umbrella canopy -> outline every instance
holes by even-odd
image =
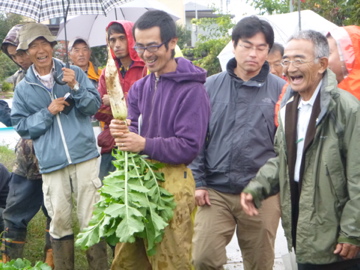
[[[275,42],[279,43],[283,45],[287,42],[288,38],[299,30],[299,17],[298,12],[291,12],[291,13],[271,15],[263,16],[258,16],[261,18],[268,21],[273,28],[275,35]],[[301,13],[301,30],[314,30],[325,34],[338,26],[331,22],[314,12],[310,10],[302,10]],[[218,56],[222,69],[222,70],[226,70],[226,64],[233,56],[234,58],[232,42],[230,41],[223,49]]]
[[[48,19],[62,17],[66,20],[68,15],[89,14],[105,14],[115,6],[128,1],[126,0],[0,0],[0,11],[18,14],[34,19],[37,22],[41,22]],[[67,46],[65,46],[65,52],[66,66],[69,67]],[[58,84],[66,84],[58,80],[56,76],[53,77]],[[66,27],[65,29],[65,41],[67,41]]]
[[[61,17],[83,14],[105,14],[109,11],[115,6],[130,1],[128,0],[70,0],[1,0],[0,3],[0,11],[4,11],[6,12],[13,13],[25,16],[33,19],[37,22],[41,22],[49,19]]]
[[[168,13],[175,21],[180,18],[176,15],[163,4],[155,0],[135,0],[130,2],[117,6],[105,15],[80,15],[67,20],[66,25],[68,41],[80,37],[86,39],[91,47],[106,45],[106,32],[105,30],[109,22],[116,20],[126,20],[134,22],[148,10],[162,10]],[[57,36],[57,40],[65,40],[64,27],[64,23],[62,23]]]

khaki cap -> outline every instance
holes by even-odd
[[[56,37],[52,35],[49,29],[46,25],[39,23],[29,23],[24,25],[21,29],[19,33],[19,44],[17,48],[17,50],[28,50],[29,46],[32,42],[38,38],[42,37],[46,39],[48,42],[53,44],[55,41],[55,45],[57,43],[56,41]]]

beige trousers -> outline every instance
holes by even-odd
[[[72,211],[74,206],[73,201],[74,197],[76,201],[77,216],[79,221],[80,230],[84,229],[88,224],[91,218],[93,210],[93,205],[100,199],[98,189],[103,185],[98,177],[98,172],[97,159],[95,158],[81,163],[70,165],[62,169],[42,175],[43,179],[43,188],[45,206],[51,219],[49,233],[55,240],[73,234]]]
[[[193,224],[191,215],[195,207],[195,198],[194,200],[195,184],[191,170],[184,165],[168,165],[159,171],[164,172],[165,182],[160,182],[161,186],[174,195],[176,206],[173,218],[170,222],[168,227],[166,227],[163,239],[156,247],[156,254],[152,256],[147,256],[146,251],[146,244],[143,239],[139,239],[134,243],[121,243],[117,244],[111,269],[116,270],[187,270],[191,269],[191,244],[193,232]]]
[[[262,270],[273,269],[274,259],[274,243],[280,216],[280,211],[279,196],[277,195],[265,200],[258,216],[250,217],[244,213],[240,204],[240,196],[236,194],[221,193],[212,189],[208,189],[211,206],[198,207],[195,218],[195,222],[193,242],[193,262],[196,270],[200,270],[223,269],[223,265],[227,263],[226,248],[233,236],[235,228],[243,259],[244,269],[249,270]]]

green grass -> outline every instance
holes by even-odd
[[[0,91],[0,99],[9,99],[13,97],[13,91],[10,91],[6,92]]]
[[[45,243],[45,235],[46,219],[41,209],[36,215],[30,222],[28,227],[28,231],[26,243],[24,250],[24,257],[33,263],[33,264],[37,261],[44,261],[44,255],[43,251]],[[85,253],[85,251],[79,248],[75,247],[75,270],[83,270],[88,269],[88,265]],[[108,248],[108,254],[109,268],[112,260],[112,252],[110,248]],[[79,227],[76,221],[75,214],[74,214],[73,218],[75,225],[75,234],[77,234],[79,230]]]
[[[4,146],[0,146],[0,162],[11,172],[14,165],[15,161],[15,155],[14,150],[7,148],[9,147]]]
[[[28,230],[26,242],[24,250],[24,258],[28,259],[33,264],[37,261],[43,261],[44,259],[45,232],[46,226],[46,219],[41,209],[30,222],[28,226]],[[0,146],[0,160],[9,171],[12,171],[15,159],[15,154],[13,149],[9,149],[5,146]],[[87,258],[86,260],[85,251],[75,247],[75,270],[83,270],[88,269]],[[73,214],[74,232],[76,235],[79,231],[79,227],[75,213],[76,213],[74,208]],[[108,248],[109,267],[111,265],[112,257],[112,252],[110,248]]]

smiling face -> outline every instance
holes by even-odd
[[[294,61],[299,60],[303,63],[296,68],[293,63],[290,63],[288,67],[284,67],[284,72],[287,77],[292,89],[300,94],[303,100],[309,100],[314,92],[317,86],[321,80],[326,69],[328,64],[328,58],[315,58],[314,51],[314,45],[311,41],[302,39],[292,39],[287,45],[284,53],[283,60]]]
[[[30,59],[29,55],[26,54],[26,52],[21,50],[17,51],[17,47],[9,44],[7,48],[7,51],[10,56],[13,60],[15,62],[19,65],[25,70],[26,70],[30,67],[32,63]]]
[[[139,55],[145,63],[149,71],[154,73],[158,77],[162,74],[175,71],[177,66],[175,59],[172,56],[172,52],[175,48],[177,42],[177,38],[172,38],[168,43],[168,49],[164,44],[158,48],[157,52],[150,52],[147,50],[139,54]],[[134,34],[135,32],[136,47],[142,47],[158,45],[163,43],[161,39],[160,30],[161,29],[157,26],[142,30],[136,28]]]
[[[246,81],[255,76],[259,73],[268,55],[268,51],[269,47],[266,42],[265,35],[260,32],[249,38],[244,38],[240,39],[236,45],[233,50],[237,62],[237,66],[234,71],[238,77]]]
[[[28,54],[35,67],[36,71],[41,75],[46,75],[50,73],[53,63],[52,57],[53,53],[53,48],[51,44],[46,39],[42,38],[38,38],[31,42],[27,51]]]

